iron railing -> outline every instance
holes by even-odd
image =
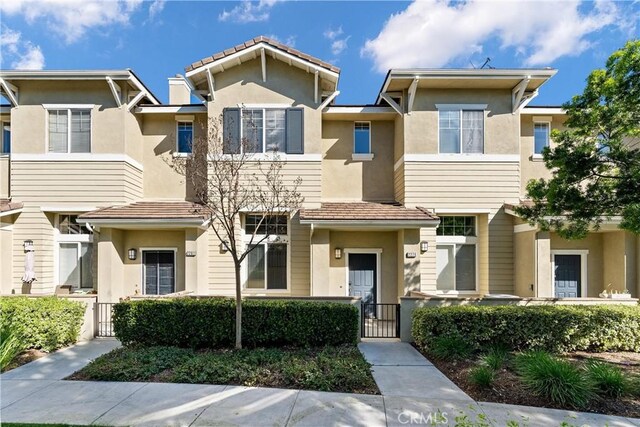
[[[364,338],[398,338],[400,335],[400,304],[364,303],[363,301],[361,316],[361,336]]]
[[[97,337],[113,337],[114,335],[112,320],[113,307],[116,303],[103,303],[97,302],[96,305],[97,329]]]

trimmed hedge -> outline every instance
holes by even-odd
[[[640,306],[559,306],[463,306],[416,309],[413,314],[412,335],[417,345],[427,351],[435,339],[444,336],[459,336],[474,350],[485,350],[493,346],[502,345],[514,350],[544,350],[554,352],[579,351],[640,351]]]
[[[231,346],[235,341],[235,301],[227,298],[180,298],[169,300],[143,300],[122,302],[114,305],[113,324],[116,337],[125,345],[136,344],[146,346],[172,346],[198,348],[221,348]],[[311,346],[338,345],[358,342],[358,310],[352,305],[323,302],[263,300],[248,300],[243,302],[243,330],[242,337],[243,345],[250,347],[267,346]]]
[[[76,342],[78,338],[83,321],[85,307],[83,303],[55,297],[32,298],[28,297],[1,297],[0,302],[0,324],[16,329],[21,337],[25,349],[31,348],[52,351]]]

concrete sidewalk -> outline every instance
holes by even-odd
[[[110,425],[137,425],[162,426],[166,425],[203,426],[213,425],[292,426],[328,426],[349,425],[358,426],[445,425],[461,424],[461,417],[474,421],[486,420],[483,425],[503,426],[509,421],[516,421],[522,426],[560,426],[562,422],[572,425],[640,427],[640,420],[555,410],[475,402],[467,397],[423,396],[394,396],[387,394],[382,396],[229,386],[184,384],[63,381],[59,377],[70,370],[61,366],[70,362],[75,367],[118,345],[117,341],[97,340],[47,356],[36,364],[32,363],[0,376],[0,414],[2,422],[87,424]],[[373,352],[381,356],[388,352],[400,352],[398,362],[408,366],[416,355],[393,348]],[[399,387],[382,385],[380,389],[405,394]],[[381,358],[373,369],[389,367]],[[428,381],[422,385],[425,390],[434,387]],[[418,364],[415,368],[424,368],[430,365]],[[435,419],[440,412],[439,422]]]

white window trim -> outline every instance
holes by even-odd
[[[442,155],[446,156],[451,155],[458,156],[462,155],[475,156],[481,156],[485,155],[486,139],[486,120],[487,104],[435,104],[438,111],[438,118],[437,139],[438,155]],[[469,153],[463,152],[462,137],[462,110],[471,111],[483,111],[483,153]],[[460,123],[459,131],[460,137],[460,153],[440,153],[440,121],[439,119],[440,111],[458,111]]]
[[[542,160],[543,158],[542,153],[536,153],[535,134],[535,124],[543,124],[547,125],[547,147],[551,147],[551,118],[538,117],[534,117],[533,124],[533,135],[532,160]]]
[[[178,248],[176,247],[139,247],[138,250],[139,264],[141,269],[141,273],[140,294],[146,295],[146,277],[144,265],[144,260],[143,253],[146,251],[173,251],[174,255],[174,268],[173,287],[174,293],[177,292],[178,264],[177,256]],[[159,295],[157,294],[148,294],[151,295]],[[129,262],[128,258],[125,259]]]
[[[291,218],[287,214],[287,235],[270,235],[258,245],[265,246],[265,267],[264,288],[260,289],[247,287],[248,271],[248,258],[245,258],[241,270],[241,277],[242,291],[250,294],[273,293],[289,293],[291,289]],[[282,289],[267,289],[267,276],[266,272],[268,267],[267,262],[267,252],[268,248],[266,246],[271,243],[283,243],[287,245],[287,255],[286,288]],[[252,212],[246,212],[241,218],[241,225],[243,236],[243,243],[246,247],[250,243],[252,235],[245,232],[245,220],[247,214],[252,214]],[[260,234],[256,234],[253,240],[258,242],[267,235]],[[276,242],[275,239],[282,239]]]
[[[270,154],[272,151],[266,151],[266,110],[285,110],[285,151],[277,151],[278,155],[286,154],[286,134],[287,130],[286,117],[286,110],[289,108],[293,108],[292,105],[286,104],[260,104],[256,105],[250,104],[238,104],[240,111],[240,118],[239,137],[241,142],[243,139],[243,110],[262,110],[262,151],[257,153],[245,153],[255,155],[266,154]],[[241,143],[241,153],[244,154],[244,150]]]
[[[85,155],[92,154],[93,143],[94,139],[94,114],[93,110],[95,106],[94,104],[42,104],[46,112],[45,117],[45,148],[44,152],[48,155],[83,154]],[[89,111],[90,115],[90,131],[89,152],[85,153],[73,153],[70,151],[71,147],[71,119],[72,111]],[[50,122],[49,117],[49,112],[53,110],[67,110],[68,114],[67,135],[67,149],[66,153],[58,153],[50,152],[49,147],[49,140],[50,130],[49,126]]]
[[[383,248],[344,248],[343,251],[345,259],[345,296],[350,297],[349,276],[349,254],[376,254],[376,299],[375,303],[379,303],[380,301],[382,285],[381,264],[381,256],[383,252]]]
[[[365,155],[367,156],[372,155],[371,143],[372,129],[371,121],[365,121],[359,120],[353,122],[353,141],[352,152],[354,157],[358,155]],[[356,140],[356,124],[367,124],[369,132],[368,134],[369,138],[368,139],[368,148],[367,153],[356,153],[356,146],[355,148]]]
[[[60,257],[59,253],[60,249],[60,243],[78,243],[79,246],[82,243],[93,243],[93,234],[61,234],[59,229],[60,219],[60,215],[78,215],[84,212],[66,213],[68,212],[60,212],[54,214],[54,227],[53,227],[55,247],[54,254],[54,268],[57,285],[62,285],[62,281],[60,275]],[[94,246],[92,256],[97,256],[97,247]],[[90,287],[73,288],[76,289],[93,289],[93,282]],[[79,247],[78,257],[80,257],[81,251]]]
[[[551,292],[552,298],[556,298],[555,295],[555,255],[580,255],[581,259],[581,278],[580,291],[581,295],[577,298],[587,298],[588,285],[588,258],[589,250],[583,249],[564,249],[562,250],[559,249],[555,250],[551,250]]]
[[[11,128],[11,122],[6,120],[2,120],[0,123],[1,130],[0,135],[0,151],[4,145],[4,126],[7,125]],[[5,153],[6,152],[0,152],[0,157],[7,156],[11,154],[11,148],[10,146],[10,151]],[[10,134],[10,145],[11,143],[11,129],[9,130]]]
[[[176,122],[175,129],[176,133],[175,144],[175,150],[174,157],[181,157],[192,153],[182,152],[179,149],[179,125],[182,123],[191,123],[191,133],[192,145],[193,143],[195,133],[193,115],[190,120],[182,118],[178,119],[179,116],[176,116]]]
[[[471,215],[448,213],[441,213],[440,216],[461,216],[465,217],[470,216],[474,216],[474,227],[476,234],[475,236],[444,236],[436,235],[436,251],[438,245],[445,246],[455,246],[459,244],[467,244],[475,246],[475,290],[437,290],[437,276],[436,279],[436,294],[443,295],[463,295],[478,294],[479,290],[479,256],[478,233],[478,215]],[[455,281],[455,260],[453,267],[454,271],[454,287],[456,286]]]

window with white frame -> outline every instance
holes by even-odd
[[[2,141],[0,154],[9,154],[11,151],[11,131],[9,122],[1,122],[2,126],[1,143]]]
[[[54,109],[48,110],[49,138],[49,152],[54,153],[87,153],[91,152],[91,110],[87,109],[70,109]]]
[[[193,122],[187,121],[177,121],[177,153],[192,153],[193,135]]]
[[[484,110],[468,109],[439,109],[439,153],[478,153],[480,154],[484,152]]]
[[[223,130],[224,152],[228,154],[236,154],[241,152],[250,153],[259,153],[276,152],[294,154],[303,154],[303,109],[299,108],[226,108],[223,113]]]
[[[57,234],[58,252],[57,256],[58,264],[58,281],[60,285],[70,285],[75,289],[91,289],[93,286],[93,236],[90,230],[83,225],[77,223],[77,215],[59,214],[57,222]]]
[[[436,268],[437,274],[436,289],[441,292],[473,292],[477,290],[477,249],[476,216],[440,216],[441,222],[436,232]]]
[[[354,122],[354,154],[369,154],[371,151],[371,135],[370,122]]]
[[[247,214],[245,218],[245,243],[251,245],[252,249],[245,260],[245,288],[253,290],[286,290],[288,278],[288,220],[286,215],[267,216]],[[260,242],[255,245],[251,242]]]
[[[550,122],[535,122],[534,125],[534,154],[541,155],[544,148],[549,146],[550,140]]]

